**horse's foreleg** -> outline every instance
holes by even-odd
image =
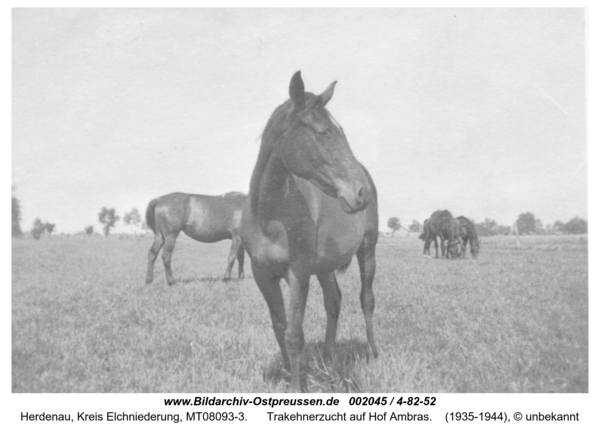
[[[439,246],[438,245],[437,236],[435,236],[434,239],[433,239],[436,251],[436,260],[438,257],[438,250]],[[443,254],[443,246],[442,248],[442,256]],[[443,244],[443,241],[442,242]]]
[[[255,264],[253,259],[252,266],[254,279],[262,294],[267,304],[269,311],[275,336],[280,348],[285,369],[290,371],[290,360],[287,351],[285,340],[285,332],[287,328],[286,312],[280,284],[280,277],[274,277],[272,273],[267,269],[262,268]]]
[[[446,255],[447,250],[446,249],[446,240],[443,238],[445,237],[440,237],[440,241],[441,255],[443,259]],[[437,257],[437,252],[436,254],[436,259]]]
[[[300,377],[300,363],[301,357],[304,347],[303,323],[310,279],[310,272],[308,262],[297,263],[288,270],[286,277],[290,290],[289,305],[289,312],[290,316],[289,323],[285,333],[285,342],[290,360],[290,369],[291,377],[289,391],[296,393],[301,392]]]
[[[375,358],[379,355],[375,344],[372,318],[374,312],[375,300],[372,286],[376,269],[375,248],[375,241],[366,238],[357,252],[357,257],[361,278],[361,286],[360,301],[366,325],[367,339],[371,352]]]
[[[245,279],[244,268],[245,251],[242,244],[240,239],[240,244],[239,244],[237,252],[238,268],[238,279]]]
[[[165,270],[165,273],[168,285],[172,286],[175,282],[172,272],[171,267],[171,262],[172,254],[176,241],[177,235],[172,234],[166,237],[164,245],[162,254],[162,258]]]
[[[223,280],[229,280],[231,277],[231,273],[237,254],[238,249],[241,244],[241,240],[239,236],[233,236],[230,251],[228,258],[228,261],[225,273],[224,272]]]
[[[335,342],[342,295],[336,279],[335,272],[326,273],[318,274],[317,277],[322,288],[323,294],[324,304],[327,316],[327,325],[325,338],[325,342],[329,350]]]
[[[161,233],[157,231],[153,244],[148,253],[148,262],[146,278],[146,284],[152,283],[153,279],[153,270],[156,259],[164,243],[164,239]]]
[[[424,244],[423,253],[425,256],[429,257],[430,252],[430,248],[431,240],[429,236],[426,236]]]

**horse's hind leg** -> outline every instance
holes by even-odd
[[[237,254],[238,250],[241,245],[241,240],[239,236],[233,236],[230,251],[228,258],[228,261],[225,273],[224,272],[223,280],[227,280],[231,279],[231,273]]]
[[[342,295],[336,279],[335,272],[318,274],[317,277],[322,288],[325,308],[327,316],[327,323],[325,341],[328,350],[335,342]]]
[[[437,236],[436,235],[433,239],[435,247],[436,253],[436,260],[438,257],[438,252],[439,248],[437,238]],[[443,246],[442,248],[442,256],[443,254]],[[443,243],[443,240],[442,241]]]
[[[148,262],[146,278],[146,284],[152,283],[153,279],[153,272],[154,264],[159,253],[164,243],[164,238],[161,232],[156,232],[153,244],[148,253]]]
[[[245,278],[244,267],[245,251],[242,245],[240,239],[240,244],[239,244],[237,252],[238,268],[238,279],[243,279]]]
[[[163,246],[162,258],[165,270],[165,273],[168,285],[172,286],[175,282],[172,272],[171,267],[171,262],[172,254],[175,244],[178,233],[171,233],[166,236],[164,247]]]
[[[372,320],[375,304],[374,294],[372,286],[374,278],[376,267],[375,250],[376,240],[366,237],[356,254],[358,262],[361,278],[361,290],[360,297],[361,305],[365,319],[366,324],[367,338],[370,350],[375,358],[379,355],[378,354],[374,339],[373,323]]]

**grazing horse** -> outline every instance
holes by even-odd
[[[296,72],[292,77],[289,88],[289,99],[273,112],[263,132],[261,146],[251,179],[249,197],[244,207],[240,230],[244,247],[251,259],[254,278],[268,306],[276,339],[280,348],[285,368],[291,373],[290,392],[301,392],[299,366],[304,347],[303,322],[311,274],[316,275],[322,288],[327,319],[325,338],[326,348],[330,349],[335,342],[341,299],[341,292],[336,279],[336,270],[346,267],[356,254],[361,278],[360,300],[366,324],[368,345],[373,356],[377,356],[373,332],[374,297],[372,287],[375,271],[375,249],[378,238],[378,218],[376,190],[369,173],[354,157],[342,128],[325,108],[333,94],[335,81],[320,96],[305,92],[300,72]],[[288,320],[279,281],[284,277],[290,289]]]
[[[423,225],[423,231],[419,237],[418,238],[424,241],[427,239],[428,235],[427,226],[429,219],[425,219]],[[438,256],[438,247],[437,236],[433,236],[433,240],[436,250],[436,259]],[[425,251],[424,249],[424,255],[429,258],[430,258],[430,253],[429,244],[426,249]]]
[[[426,255],[428,254],[431,241],[436,241],[436,237],[440,237],[441,243],[442,257],[451,258],[456,258],[460,251],[459,226],[452,215],[448,210],[438,210],[433,213],[429,219],[424,230],[425,242],[423,254]],[[438,258],[438,251],[436,242],[436,258]]]
[[[172,275],[171,264],[171,258],[177,237],[181,231],[193,239],[205,243],[212,243],[227,239],[233,239],[228,259],[227,267],[223,279],[230,279],[233,266],[237,255],[238,263],[238,278],[244,278],[243,264],[244,260],[244,254],[239,233],[241,214],[246,195],[239,192],[231,192],[220,196],[212,196],[181,193],[173,193],[151,200],[146,211],[146,222],[155,234],[155,240],[148,253],[148,263],[146,279],[147,285],[153,281],[153,267],[159,251],[164,247],[162,255],[167,281],[170,286],[176,282]]]
[[[464,257],[466,254],[466,246],[468,241],[469,243],[471,254],[474,259],[477,259],[479,250],[480,244],[476,230],[474,225],[472,221],[467,218],[462,216],[455,218],[459,225],[459,237],[462,241],[462,249],[459,255]]]

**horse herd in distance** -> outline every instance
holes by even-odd
[[[276,339],[281,351],[284,367],[290,375],[289,388],[291,392],[302,392],[300,377],[300,360],[305,344],[302,326],[311,275],[316,275],[322,288],[327,319],[325,335],[325,349],[330,351],[335,343],[341,302],[341,292],[335,272],[346,268],[356,256],[360,274],[361,288],[359,298],[365,321],[369,356],[378,357],[373,326],[374,300],[373,283],[376,267],[376,247],[379,235],[377,190],[369,172],[354,156],[342,128],[325,107],[333,95],[336,82],[332,82],[323,93],[316,95],[306,91],[299,71],[292,76],[289,86],[289,98],[273,112],[264,129],[257,159],[251,178],[248,196],[238,192],[215,196],[174,193],[154,199],[147,206],[146,221],[156,236],[148,254],[147,283],[153,282],[153,266],[161,249],[167,282],[172,286],[175,282],[171,269],[171,258],[177,236],[182,231],[195,240],[208,243],[233,239],[224,278],[229,280],[236,257],[239,264],[238,278],[244,278],[244,252],[250,257],[254,280],[266,301]],[[470,241],[473,257],[477,256],[479,244],[472,222],[465,218],[454,219],[448,210],[433,213],[425,225],[423,236],[426,251],[433,240],[438,249],[437,237],[441,238],[442,256],[458,257],[463,249],[459,245]],[[289,302],[286,314],[280,279],[285,279],[289,287]]]
[[[478,258],[480,243],[474,224],[471,220],[463,216],[454,218],[450,211],[446,210],[438,210],[433,213],[430,218],[425,220],[423,232],[419,237],[424,243],[423,255],[430,258],[430,245],[433,240],[436,251],[436,258],[438,258],[438,243],[437,238],[440,238],[441,251],[442,257],[449,259],[453,259],[466,256],[467,243],[469,243],[471,254],[474,260]]]

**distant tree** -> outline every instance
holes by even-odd
[[[492,235],[510,235],[511,231],[511,227],[507,225],[497,225],[494,231],[494,234]]]
[[[476,231],[479,235],[484,236],[488,236],[495,235],[495,234],[497,230],[497,223],[493,220],[486,218],[483,222],[477,223],[475,225]]]
[[[129,213],[125,213],[123,217],[123,221],[126,225],[134,227],[138,226],[141,222],[141,216],[137,208],[133,208]]]
[[[94,228],[91,224],[90,226],[86,226],[84,229],[85,234],[90,236],[93,235],[94,231]]]
[[[392,231],[391,232],[392,237],[393,237],[395,232],[401,228],[401,226],[399,218],[395,217],[393,217],[389,219],[387,225]]]
[[[45,222],[44,225],[46,231],[50,234],[52,234],[53,231],[56,225],[57,224],[48,223],[50,222]]]
[[[576,217],[566,223],[563,228],[563,232],[567,234],[582,234],[587,233],[588,228],[587,227],[588,224],[586,220]]]
[[[564,233],[564,228],[565,224],[563,222],[559,221],[555,221],[554,225],[553,226],[554,231],[558,233]]]
[[[532,234],[536,233],[536,220],[534,215],[530,212],[526,212],[519,215],[516,222],[518,227],[519,232],[521,235]]]
[[[21,212],[20,203],[17,198],[13,196],[12,199],[12,237],[22,237],[22,231],[20,226],[21,218]]]
[[[509,235],[511,232],[511,226],[501,225],[497,224],[497,222],[488,218],[486,218],[483,222],[475,223],[475,229],[479,236]]]
[[[540,219],[536,219],[535,222],[535,233],[539,235],[545,234],[544,226],[541,220]]]
[[[109,208],[103,207],[98,215],[98,219],[100,223],[104,225],[103,229],[105,237],[109,235],[111,229],[114,228],[116,223],[120,218],[116,213],[116,210],[113,208]]]
[[[423,228],[420,222],[414,219],[409,227],[409,229],[410,231],[419,232],[423,230]]]
[[[557,233],[555,229],[554,230],[554,226],[550,224],[546,224],[544,228],[544,230],[545,234],[550,235],[554,235]]]
[[[40,218],[36,218],[33,224],[31,231],[32,236],[35,240],[39,240],[43,234],[46,229],[46,225],[42,222]]]

